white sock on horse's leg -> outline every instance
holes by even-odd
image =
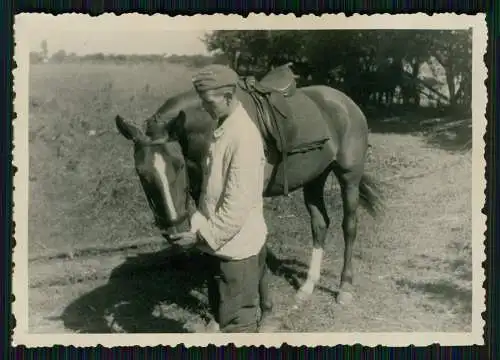
[[[323,249],[314,247],[312,251],[307,279],[301,288],[301,291],[311,295],[313,291],[316,284],[320,278],[321,266],[323,255]]]
[[[211,319],[207,325],[207,329],[211,331],[217,332],[220,331],[220,327],[218,322],[213,319]]]

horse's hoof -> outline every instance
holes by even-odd
[[[300,290],[296,293],[295,298],[295,304],[292,308],[297,309],[301,306],[310,298],[311,294],[308,293]]]
[[[275,332],[279,330],[281,326],[281,322],[276,315],[274,315],[271,313],[263,313],[263,314],[259,323],[258,333],[271,333]]]
[[[220,331],[219,324],[212,319],[213,320],[210,320],[208,324],[198,324],[194,326],[191,330],[196,333],[220,333]]]
[[[260,308],[262,312],[262,314],[267,316],[267,315],[272,313],[273,312],[274,304],[271,300],[270,300],[263,302],[260,306]]]
[[[353,296],[351,292],[347,291],[340,291],[337,296],[337,303],[341,305],[348,305],[352,303],[353,301]]]

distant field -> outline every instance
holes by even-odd
[[[106,319],[113,316],[123,331],[179,331],[197,325],[204,310],[203,289],[188,291],[198,285],[194,271],[173,270],[152,254],[133,259],[125,257],[146,251],[159,250],[158,242],[151,242],[157,235],[152,219],[133,167],[131,145],[115,130],[114,117],[117,113],[138,123],[158,108],[169,96],[190,86],[191,70],[177,65],[37,65],[30,69],[30,192],[29,224],[30,290],[30,325],[33,331],[105,331],[113,331]],[[320,287],[304,312],[295,316],[290,325],[292,331],[471,331],[471,151],[446,151],[437,143],[433,143],[419,130],[403,133],[371,133],[371,147],[368,169],[378,180],[383,180],[388,212],[379,220],[372,219],[364,210],[360,210],[359,229],[354,258],[357,291],[355,305],[346,310],[335,304],[333,295],[338,283],[342,263],[341,202],[336,182],[332,179],[327,199],[332,223],[329,234]],[[266,216],[270,232],[269,244],[281,262],[272,284],[278,307],[284,309],[295,289],[285,280],[289,276],[303,277],[309,260],[311,237],[301,192],[290,197],[266,201]],[[121,276],[124,267],[133,269],[133,275]],[[124,301],[129,301],[125,309],[115,307]],[[146,267],[150,263],[157,264],[153,269]],[[380,130],[380,124],[369,124]]]
[[[173,65],[165,66],[144,65],[128,66],[104,65],[72,65],[42,65],[33,67],[30,78],[30,169],[31,187],[30,228],[31,240],[29,246],[30,257],[83,248],[96,245],[120,243],[126,239],[150,235],[150,214],[135,177],[131,156],[131,145],[116,132],[114,118],[118,113],[130,120],[139,122],[156,110],[167,97],[190,86],[190,73],[185,67]],[[115,223],[118,228],[111,230]]]

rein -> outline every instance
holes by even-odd
[[[142,136],[139,138],[134,139],[134,143],[138,143],[143,146],[148,146],[163,145],[167,143],[168,143],[168,137],[163,137],[153,140],[151,140],[145,137]]]

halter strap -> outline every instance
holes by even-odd
[[[159,226],[162,234],[167,234],[169,229],[173,229],[175,233],[178,231],[177,227],[182,224],[186,222],[186,220],[190,220],[191,216],[195,213],[197,207],[193,205],[194,200],[192,198],[190,194],[190,186],[188,178],[185,190],[185,206],[182,215],[178,216],[176,220],[172,221],[162,221]],[[168,223],[166,229],[161,229],[162,225]],[[190,228],[190,221],[188,225]]]

